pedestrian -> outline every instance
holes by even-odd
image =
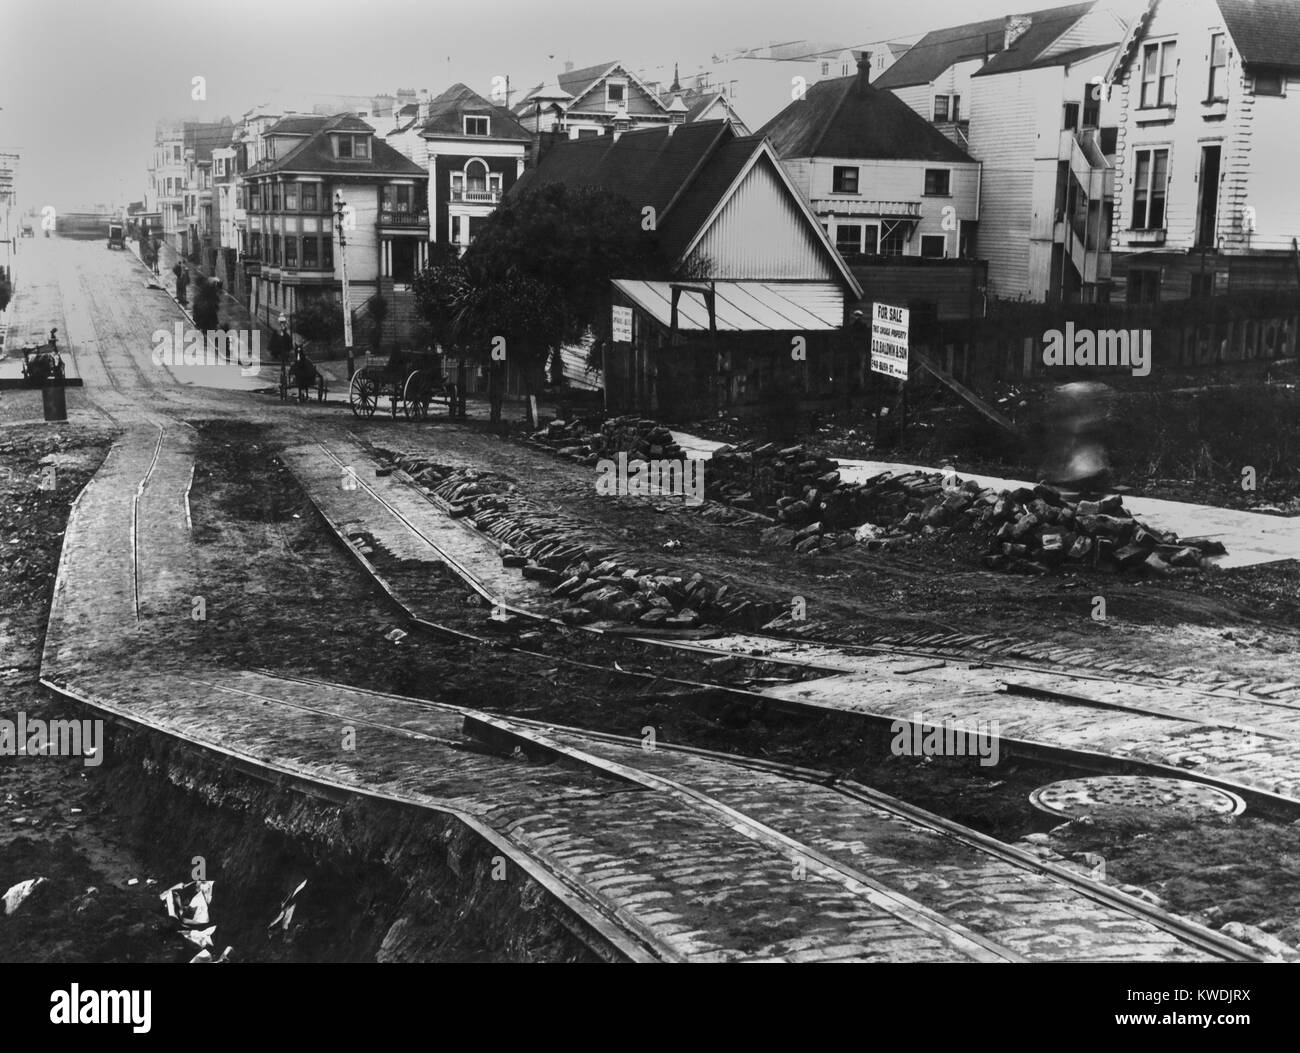
[[[275,359],[282,362],[286,361],[293,348],[292,338],[288,330],[287,317],[282,313],[278,320],[280,328],[278,332],[273,333],[270,339],[270,348]]]
[[[187,305],[187,292],[189,281],[189,277],[188,270],[183,262],[178,262],[172,270],[176,277],[176,297],[180,305],[183,307]]]

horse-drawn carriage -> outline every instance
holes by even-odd
[[[51,383],[61,384],[65,379],[65,367],[57,343],[57,327],[50,330],[50,339],[46,344],[23,347],[24,360],[22,370],[23,379],[28,385],[36,386]]]
[[[310,393],[314,388],[319,403],[326,401],[328,393],[328,384],[326,379],[307,355],[302,345],[295,347],[295,357],[292,364],[282,361],[278,390],[281,401],[288,401],[290,387],[295,388],[299,404],[309,401]]]
[[[427,419],[432,402],[442,402],[450,411],[456,404],[459,394],[455,384],[447,382],[443,376],[440,357],[435,354],[394,351],[383,365],[365,365],[355,371],[349,384],[349,400],[353,413],[359,417],[373,417],[382,397],[390,398],[391,415],[395,420],[400,405],[408,420]]]

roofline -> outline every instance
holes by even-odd
[[[571,96],[571,103],[583,98],[598,84],[608,78],[613,70],[620,69],[640,87],[643,93],[655,101],[662,111],[667,112],[667,108],[656,93],[652,92],[642,80],[620,60],[613,63],[601,75],[596,78],[580,92]],[[566,106],[564,111],[567,115],[570,109]]]
[[[721,121],[716,133],[701,156],[686,177],[681,183],[658,218],[659,225],[667,218],[673,208],[698,176],[704,166],[715,154],[724,135],[731,134],[729,122]],[[658,131],[658,129],[642,129],[646,131]],[[704,124],[709,122],[696,122]],[[674,134],[670,131],[669,135]]]
[[[863,294],[862,288],[838,252],[831,243],[815,214],[791,181],[774,151],[767,136],[763,136],[748,160],[726,190],[685,249],[674,262],[679,263],[694,250],[733,196],[742,182],[758,162],[759,158],[766,155],[792,199],[796,202],[815,232],[818,240],[851,291],[860,300]]]

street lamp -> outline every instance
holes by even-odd
[[[349,384],[355,370],[353,352],[353,336],[350,305],[349,285],[346,258],[346,239],[344,231],[344,219],[347,207],[341,196],[341,192],[336,190],[335,203],[336,228],[340,249],[345,345]]]

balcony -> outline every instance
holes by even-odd
[[[400,210],[382,209],[379,214],[379,225],[384,226],[415,227],[427,228],[429,224],[429,215],[428,211],[413,212]]]
[[[1163,245],[1166,240],[1166,230],[1162,228],[1155,229],[1131,229],[1125,230],[1123,236],[1129,245]]]
[[[502,194],[499,189],[478,188],[474,187],[468,188],[453,186],[451,190],[451,202],[494,205],[500,202]]]
[[[921,203],[917,201],[896,201],[857,199],[848,197],[812,198],[813,209],[820,215],[833,214],[837,216],[856,216],[893,219],[921,219]]]

